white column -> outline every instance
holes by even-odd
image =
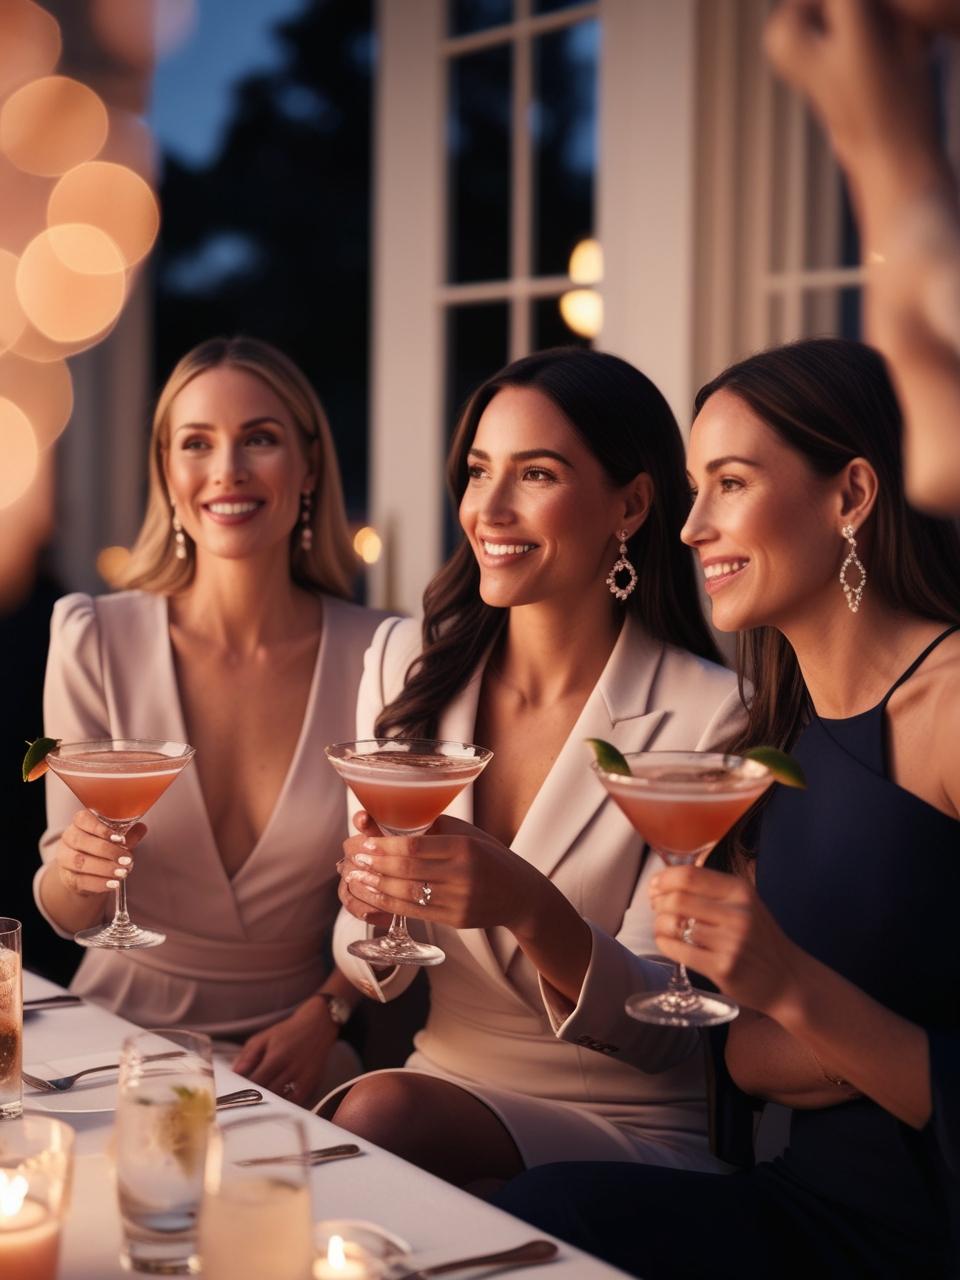
[[[444,446],[442,414],[443,374],[442,312],[437,297],[444,263],[444,62],[439,51],[444,5],[438,0],[377,0],[379,56],[375,115],[373,257],[373,300],[370,487],[372,519],[384,539],[384,553],[371,575],[371,602],[417,614],[422,591],[437,566],[442,550],[443,473]]]

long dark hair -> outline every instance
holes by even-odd
[[[858,552],[869,573],[868,589],[895,610],[947,623],[960,622],[960,539],[955,523],[922,515],[906,503],[902,475],[900,410],[882,357],[869,346],[848,340],[823,338],[803,341],[765,351],[734,364],[700,389],[695,400],[696,413],[721,388],[738,396],[821,476],[836,475],[852,458],[863,457],[875,467],[879,482],[875,507],[858,532]],[[777,628],[763,626],[737,634],[737,669],[742,694],[748,682],[753,686],[746,726],[730,749],[763,743],[789,750],[810,714],[809,699],[793,649]],[[735,830],[732,844],[739,856],[750,854]]]
[[[508,387],[534,388],[550,398],[600,463],[613,486],[622,486],[643,471],[651,476],[655,497],[647,519],[628,542],[628,554],[640,573],[637,587],[626,603],[626,611],[637,616],[653,637],[718,662],[718,650],[701,611],[692,558],[678,537],[689,508],[683,444],[677,423],[664,397],[647,377],[619,357],[580,348],[558,348],[518,359],[475,390],[461,416],[448,454],[447,479],[452,501],[458,506],[468,482],[468,455],[481,416],[496,394]],[[428,737],[436,734],[441,712],[463,688],[485,652],[504,630],[508,610],[485,605],[479,594],[479,568],[469,543],[464,540],[429,585],[424,593],[423,651],[411,668],[403,691],[378,717],[376,732]]]

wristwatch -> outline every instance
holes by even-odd
[[[319,998],[326,1002],[330,1020],[338,1027],[345,1025],[349,1020],[352,1014],[352,1009],[348,1001],[340,995],[321,991],[316,993]]]

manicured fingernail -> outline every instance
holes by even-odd
[[[354,856],[354,862],[362,866],[368,867],[373,865],[374,859],[369,854],[357,852]]]
[[[362,871],[352,870],[346,876],[348,883],[361,883],[373,887],[377,887],[380,882],[380,876]]]
[[[374,852],[377,850],[377,845],[373,839],[369,839],[364,842],[362,847],[367,850]]]
[[[118,864],[122,867],[129,867],[132,863],[132,858],[129,856],[119,856],[117,859]]]
[[[119,887],[120,881],[116,879],[111,879],[106,882],[106,887],[111,889],[115,889]]]
[[[128,873],[127,869],[121,866],[115,868],[113,875],[121,879],[126,877]]]

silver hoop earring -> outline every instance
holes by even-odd
[[[313,544],[312,516],[313,508],[313,491],[306,491],[301,494],[300,535],[300,546],[305,551],[310,551]]]
[[[858,612],[867,576],[865,568],[856,553],[857,543],[854,535],[855,531],[853,525],[847,524],[841,530],[842,536],[849,542],[849,550],[840,570],[839,581],[849,608],[852,613]],[[859,572],[859,583],[855,586],[851,586],[846,579],[847,570],[851,565]]]
[[[188,554],[186,544],[186,539],[181,522],[175,508],[173,507],[171,523],[174,532],[175,550],[175,557],[179,560],[186,560]]]
[[[616,536],[620,540],[618,560],[615,562],[606,579],[606,584],[611,592],[618,600],[625,601],[635,589],[638,581],[638,576],[635,568],[627,556],[627,547],[626,543],[627,533],[625,529],[617,530]],[[626,582],[621,586],[617,579],[617,574],[628,574]]]

